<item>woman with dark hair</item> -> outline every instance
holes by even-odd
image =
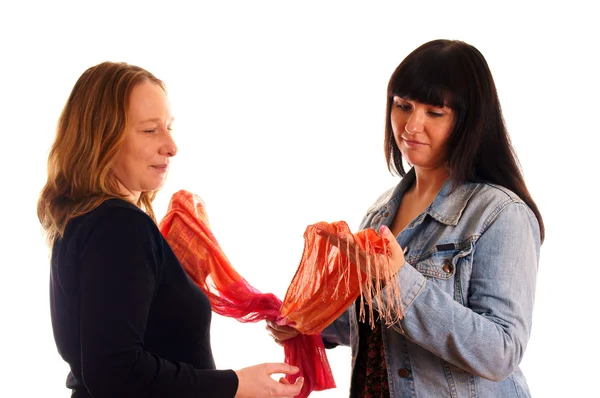
[[[275,373],[293,374],[299,370],[289,364],[265,363],[238,370],[216,370],[210,343],[211,306],[206,295],[188,276],[157,227],[152,205],[154,197],[165,181],[171,159],[178,151],[172,136],[173,118],[163,82],[142,68],[124,63],[103,62],[86,70],[75,84],[59,119],[56,136],[48,158],[48,178],[38,201],[38,216],[51,248],[50,294],[52,323],[55,341],[60,355],[71,366],[66,385],[77,398],[195,397],[252,398],[265,396],[290,397],[299,394],[303,381],[301,377],[293,386],[283,377],[278,383],[269,376]]]
[[[401,308],[391,308],[393,312],[404,318],[390,326],[378,315],[372,329],[368,320],[358,315],[356,303],[322,332],[326,346],[349,345],[352,349],[351,397],[530,397],[526,380],[519,367],[530,335],[540,246],[545,234],[542,217],[525,184],[505,126],[493,78],[483,55],[474,47],[461,41],[436,40],[421,45],[403,60],[392,75],[388,86],[384,148],[389,170],[403,177],[398,185],[382,195],[366,213],[359,229],[391,230],[395,237],[390,243],[405,249],[392,251],[391,265],[399,269],[394,279],[401,290]],[[267,326],[278,341],[293,337],[297,331],[271,323]],[[354,243],[349,235],[340,250]],[[380,314],[390,308],[374,308]]]

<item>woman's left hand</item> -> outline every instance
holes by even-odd
[[[270,333],[273,338],[277,344],[282,345],[282,342],[297,336],[299,334],[299,331],[292,327],[279,325],[274,321],[267,321],[267,325],[266,328]]]
[[[404,252],[394,236],[387,226],[381,226],[380,235],[388,241],[389,256],[385,254],[372,255],[367,253],[361,249],[355,241],[351,233],[339,235],[331,234],[323,230],[318,232],[319,235],[329,237],[331,244],[335,246],[355,264],[359,264],[363,272],[367,273],[366,265],[368,260],[369,255],[373,261],[373,266],[370,271],[370,276],[373,280],[377,276],[382,276],[387,274],[383,271],[384,267],[389,273],[394,274],[399,271],[405,262]]]

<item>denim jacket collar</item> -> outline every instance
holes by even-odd
[[[476,184],[463,184],[457,187],[453,187],[452,179],[448,178],[425,213],[443,224],[448,225],[457,226],[463,211],[476,188]],[[394,190],[386,207],[397,205],[390,203],[399,200],[408,189],[414,183],[416,176],[414,168],[411,168]]]

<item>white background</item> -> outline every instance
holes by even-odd
[[[68,369],[57,354],[50,325],[48,297],[48,255],[34,209],[38,194],[45,181],[45,164],[58,116],[75,81],[87,67],[106,60],[131,62],[150,70],[167,83],[176,120],[176,139],[180,149],[167,183],[154,205],[159,217],[164,215],[171,193],[183,188],[204,197],[215,234],[238,272],[259,290],[283,297],[302,254],[304,227],[315,222],[345,220],[355,229],[370,202],[397,181],[387,172],[382,148],[386,83],[398,63],[418,45],[435,38],[461,39],[477,46],[487,59],[496,82],[509,131],[522,164],[526,181],[545,219],[548,234],[541,255],[533,331],[522,366],[534,397],[597,397],[598,341],[592,322],[597,323],[598,280],[597,199],[592,194],[598,166],[598,61],[591,61],[600,37],[596,18],[585,1],[552,2],[505,2],[431,1],[357,2],[217,1],[190,7],[177,2],[75,1],[20,2],[0,5],[0,113],[3,168],[0,201],[0,309],[0,397],[67,397],[64,383]],[[261,362],[283,360],[283,350],[269,338],[263,324],[243,324],[215,315],[211,333],[218,368],[239,368]],[[316,397],[345,397],[349,383],[349,348],[339,348],[327,353],[339,388],[310,395]]]

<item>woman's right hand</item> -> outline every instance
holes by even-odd
[[[269,397],[292,398],[299,394],[302,388],[304,379],[300,376],[294,384],[290,384],[285,378],[281,378],[278,382],[271,377],[272,374],[296,374],[299,370],[297,367],[283,363],[264,363],[235,371],[238,377],[238,389],[234,398],[256,398]]]

